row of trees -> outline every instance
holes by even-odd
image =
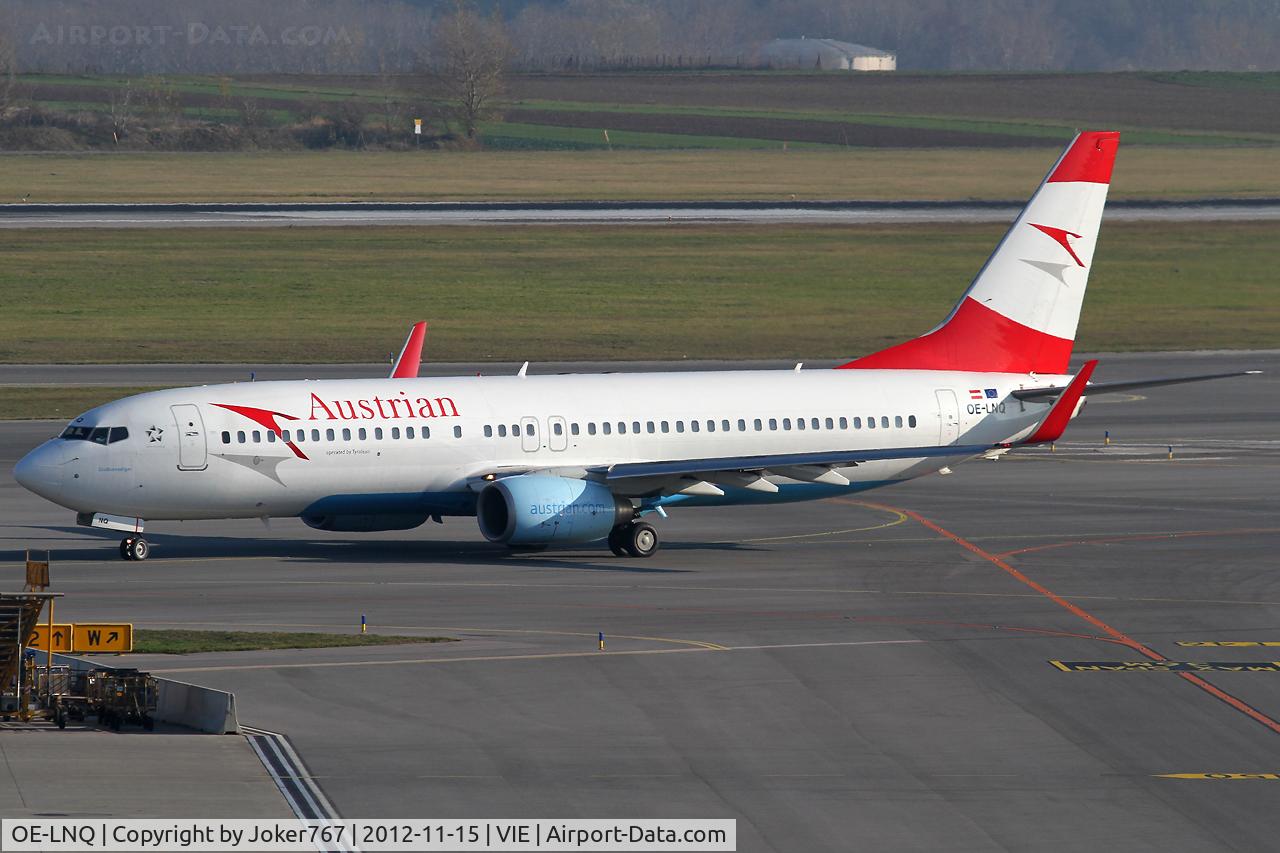
[[[956,70],[1280,69],[1280,0],[807,0],[477,0],[486,19],[488,10],[501,15],[517,69],[626,66],[653,63],[685,64],[681,58],[718,65],[751,64],[754,46],[770,38],[808,35],[858,42],[897,52],[901,69]],[[452,16],[451,0],[115,0],[107,4],[80,0],[6,0],[0,8],[0,27],[11,31],[22,67],[32,70],[142,74],[167,73],[350,73],[407,72],[440,56],[440,18]]]

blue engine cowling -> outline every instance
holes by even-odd
[[[529,474],[496,480],[480,492],[477,503],[477,517],[482,534],[490,541],[510,545],[529,545],[589,542],[606,538],[614,527],[630,520],[635,512],[630,501],[614,496],[607,487],[590,481],[546,475]]]

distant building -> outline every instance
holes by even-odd
[[[756,54],[758,64],[776,68],[805,68],[826,70],[875,71],[896,71],[896,54],[876,48],[828,39],[799,38],[795,39],[776,39],[762,44]]]

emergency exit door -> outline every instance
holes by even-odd
[[[940,430],[939,435],[939,445],[947,445],[955,443],[958,439],[960,430],[958,400],[955,391],[948,389],[939,389],[935,392],[938,405]]]

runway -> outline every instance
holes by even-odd
[[[13,461],[57,424],[0,423],[0,504],[6,519],[0,556],[12,565],[26,546],[52,549],[59,618],[132,621],[139,626],[355,631],[364,613],[373,631],[453,636],[454,644],[130,658],[129,663],[236,693],[242,723],[287,733],[340,814],[356,817],[736,817],[742,851],[1097,849],[1184,851],[1269,849],[1280,829],[1273,788],[1280,780],[1170,778],[1168,774],[1280,773],[1280,672],[1064,671],[1050,662],[1267,662],[1276,648],[1178,645],[1209,642],[1280,642],[1280,436],[1280,352],[1273,352],[1100,355],[1099,380],[1261,368],[1262,376],[1093,399],[1056,448],[1019,451],[897,487],[812,504],[676,511],[660,526],[666,547],[650,561],[616,559],[597,546],[516,556],[484,543],[468,518],[390,534],[322,534],[291,521],[155,524],[152,560],[136,565],[115,558],[115,538],[74,527],[69,513],[24,492],[9,477]],[[148,375],[168,385],[249,366],[158,366]],[[365,366],[295,367],[286,375],[363,370]],[[21,377],[69,381],[54,368],[26,368]],[[111,385],[133,368],[102,366],[96,379]]]
[[[558,202],[536,203],[475,202],[270,204],[266,203],[106,204],[0,204],[0,228],[167,228],[332,226],[572,224],[739,223],[773,224],[778,223],[852,224],[979,222],[1008,222],[1022,209],[1024,201],[900,202],[858,201],[727,202]],[[1255,221],[1280,219],[1280,198],[1169,201],[1114,200],[1107,205],[1106,221]]]

